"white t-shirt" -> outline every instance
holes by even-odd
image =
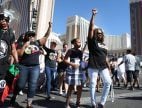
[[[125,63],[123,63],[119,66],[118,67],[118,71],[122,73],[126,72],[125,71]],[[123,57],[119,57],[121,58],[118,58],[117,63],[118,64],[119,64],[123,61]]]
[[[135,56],[134,56],[131,54],[127,54],[126,56],[125,54],[123,61],[125,62],[125,66],[126,70],[135,71],[135,65],[136,61]]]

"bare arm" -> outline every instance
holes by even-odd
[[[110,58],[106,57],[106,63],[109,70],[111,70],[110,66],[109,59]]]
[[[16,49],[15,43],[14,43],[11,45],[12,49],[12,55],[16,63],[20,62],[18,60],[18,55]]]
[[[25,50],[30,43],[29,41],[25,43],[24,44],[22,47],[23,48],[17,49],[17,51],[19,57],[23,56]]]
[[[117,65],[119,66],[125,62],[123,61],[122,61]]]
[[[93,9],[92,12],[92,14],[89,26],[88,34],[88,38],[92,38],[93,37],[94,29],[94,16],[95,16],[97,12],[96,9]]]
[[[57,54],[57,62],[59,63],[63,61],[61,51],[59,50]]]
[[[108,69],[111,75],[111,67],[109,62],[109,58],[107,56],[106,58],[106,62]]]
[[[51,30],[52,23],[50,22],[49,21],[49,26],[47,31],[44,36],[45,37],[43,37],[39,40],[41,45],[43,45],[47,42],[46,41],[50,34]]]

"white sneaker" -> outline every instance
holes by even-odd
[[[23,95],[23,92],[21,91],[20,90],[19,95]]]

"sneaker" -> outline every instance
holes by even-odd
[[[80,102],[76,102],[76,108],[80,108]]]
[[[119,82],[117,86],[120,87],[120,83]]]
[[[45,99],[48,101],[51,100],[51,96],[49,96]]]
[[[134,87],[131,87],[131,90],[134,91]]]
[[[131,86],[129,89],[130,90],[132,90],[133,92],[134,88],[134,87]]]
[[[82,86],[85,88],[87,87],[86,83]]]
[[[140,87],[138,84],[137,88],[139,89]]]
[[[96,90],[96,92],[101,93],[101,90]]]
[[[101,104],[98,104],[98,108],[103,108],[105,107]]]
[[[62,96],[63,94],[63,92],[59,92],[59,95]]]
[[[21,91],[20,90],[19,95],[23,95],[23,91]]]
[[[76,96],[77,92],[78,91],[74,91],[73,95],[74,93]]]

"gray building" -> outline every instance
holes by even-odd
[[[131,29],[131,38],[132,46],[132,50],[134,50],[137,55],[142,55],[142,44],[141,46],[142,38],[142,0],[130,0],[130,15]]]
[[[67,20],[66,35],[66,37],[69,47],[71,47],[71,42],[70,41],[74,38],[80,38],[81,40],[81,44],[82,42],[81,46],[83,47],[85,42],[86,42],[88,33],[89,21],[83,18],[84,17],[80,17],[76,15],[75,16],[69,17]]]
[[[64,35],[64,39],[61,40],[66,40],[68,43],[69,47],[71,47],[71,45],[70,41],[74,38],[80,38],[82,44],[82,48],[83,48],[85,43],[87,39],[88,33],[89,21],[82,17],[75,15],[76,16],[69,17],[67,20],[67,22],[66,35]],[[124,34],[120,35],[109,35],[105,34],[105,38],[104,43],[108,46],[109,54],[114,55],[121,55],[127,51],[125,50],[131,48],[131,42],[130,35],[127,33]],[[98,26],[95,25],[96,29]],[[87,48],[86,49],[87,51]]]

